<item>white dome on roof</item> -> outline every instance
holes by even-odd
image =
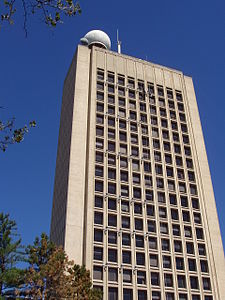
[[[110,50],[111,46],[111,42],[109,36],[104,32],[100,30],[93,30],[91,31],[90,31],[82,38],[80,40],[82,44],[90,46],[91,45],[98,44],[109,50]]]

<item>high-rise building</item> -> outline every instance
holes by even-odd
[[[51,230],[51,239],[64,247],[70,258],[79,264],[84,264],[91,272],[94,286],[103,290],[103,299],[175,300],[225,300],[225,262],[213,190],[192,78],[179,71],[126,55],[110,51],[110,41],[107,35],[100,31],[92,31],[81,40],[84,45],[78,46],[67,75],[64,85],[56,168]]]

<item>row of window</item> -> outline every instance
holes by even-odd
[[[110,300],[117,300],[119,299],[118,292],[118,288],[114,286],[108,288],[108,295],[107,299]],[[127,288],[123,288],[123,300],[134,300],[133,295],[133,289],[126,287]],[[142,289],[138,289],[137,294],[137,300],[145,300],[149,297],[147,297],[148,294],[146,290]],[[153,291],[155,290],[151,291],[151,299],[154,300],[159,300],[163,299],[161,297],[162,293],[159,291]],[[177,299],[174,293],[170,291],[169,291],[165,293],[165,300],[173,300]],[[182,292],[178,294],[179,300],[187,300],[189,299],[187,294]],[[193,293],[191,297],[191,300],[199,300],[203,299],[200,294]],[[205,295],[203,300],[213,300],[213,299],[212,295]],[[103,288],[103,287],[98,285],[94,285],[94,288],[100,289],[102,292]]]
[[[131,246],[131,237],[134,237],[134,233],[125,232],[121,231],[118,234],[116,231],[112,231],[108,229],[109,230],[104,230],[104,234],[108,231],[108,243],[111,244],[117,244],[117,237],[121,235],[122,245],[122,246],[129,247]],[[158,250],[157,238],[155,236],[145,235],[148,236],[148,245],[150,250]],[[101,243],[103,243],[103,230],[100,228],[95,228],[94,231],[94,242]],[[161,239],[161,247],[162,251],[171,251],[172,249],[171,250],[170,240],[165,237]],[[181,240],[177,240],[175,239],[173,243],[174,248],[174,252],[179,253],[183,253],[183,247],[182,242]],[[194,255],[195,253],[193,242],[187,240],[186,245],[186,250],[187,254],[189,254]],[[198,243],[198,252],[200,256],[206,256],[206,251],[205,244],[201,243]],[[138,233],[137,235],[136,233],[136,242],[138,246],[141,246],[143,236],[139,236],[137,240]],[[174,238],[177,238],[176,234]]]
[[[103,274],[104,274],[103,270],[103,266],[95,265],[94,264],[93,271],[93,279],[96,280],[103,280]],[[145,284],[147,283],[146,276],[146,271],[142,271],[138,270],[134,273],[136,273],[136,278],[137,284],[147,285]],[[118,269],[116,268],[108,267],[108,281],[111,281],[118,282]],[[150,282],[152,286],[160,286],[160,274],[157,272],[150,272]],[[129,269],[124,269],[122,270],[123,276],[123,282],[126,283],[132,283],[133,276],[132,275],[133,271]],[[164,273],[164,286],[167,287],[174,287],[173,279],[173,275],[169,273]],[[187,276],[183,275],[179,274],[178,276],[177,274],[177,284],[178,288],[187,288],[186,277]],[[197,276],[189,276],[190,284],[191,289],[194,289],[198,290],[199,288],[199,280]],[[205,290],[211,290],[211,286],[210,279],[207,277],[202,277],[202,282],[204,291]]]
[[[120,87],[124,87],[126,84],[126,87],[133,90],[136,89],[143,94],[143,93],[152,95],[155,94],[155,88],[153,83],[149,82],[147,82],[147,87],[146,89],[145,84],[143,80],[137,79],[137,83],[134,78],[130,77],[127,77],[125,81],[125,76],[120,74],[117,75],[117,80],[115,75],[112,71],[107,73],[107,77],[105,77],[104,70],[102,69],[98,69],[97,72],[97,79],[101,84],[103,80],[104,81],[112,85],[116,84],[120,86]],[[157,85],[157,90],[158,96],[164,97],[164,91],[163,86],[159,85]],[[170,99],[174,99],[173,91],[172,89],[167,87],[166,90],[167,97]],[[177,101],[183,101],[183,99],[181,91],[176,90],[175,93]]]
[[[132,203],[131,201],[129,202],[126,200],[118,198],[118,199],[110,197],[106,196],[108,197],[105,197],[105,203],[107,200],[107,206],[109,210],[112,210],[117,211],[117,204],[120,203],[121,205],[121,212],[125,212],[129,213],[130,211],[130,206]],[[103,197],[103,195],[95,195],[94,206],[97,208],[103,208],[104,204]],[[180,196],[179,200],[181,207],[187,208],[189,207],[188,198],[184,195]],[[165,193],[161,192],[158,192],[157,195],[158,201],[160,205],[165,204],[166,200]],[[176,194],[169,194],[169,201],[170,205],[175,206],[177,206],[177,199]],[[199,210],[199,202],[198,198],[194,198],[192,197],[191,199],[192,209],[197,210]],[[200,224],[201,222],[201,218],[200,214],[196,213],[194,213],[194,219],[196,223]],[[133,212],[137,213],[141,211],[140,207],[141,203],[138,203],[134,202],[134,207],[135,211]],[[160,211],[161,209],[159,206],[159,213],[160,217],[163,217],[164,213]],[[153,192],[151,195],[151,200],[153,200]]]

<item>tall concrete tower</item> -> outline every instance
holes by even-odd
[[[102,290],[104,299],[115,300],[119,299],[160,300],[225,300],[225,266],[223,249],[211,179],[192,79],[179,71],[129,56],[110,51],[110,39],[104,32],[96,30],[88,33],[81,41],[83,45],[78,46],[67,75],[64,85],[58,146],[51,228],[51,239],[64,247],[70,258],[79,264],[84,264],[91,272],[94,286]]]

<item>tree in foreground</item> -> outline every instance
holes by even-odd
[[[27,25],[28,19],[32,16],[37,16],[46,24],[51,27],[55,27],[59,23],[63,23],[64,17],[71,17],[81,13],[81,9],[79,4],[80,3],[74,0],[1,0],[0,12],[1,16],[0,22],[0,26],[1,25],[6,22],[10,24],[14,23],[15,14],[22,11],[23,18],[23,27],[27,36]]]
[[[35,121],[29,122],[29,124],[28,126],[26,125],[20,128],[15,128],[15,118],[14,118],[10,120],[4,123],[4,122],[0,120],[0,151],[1,151],[5,152],[9,145],[17,143],[21,143],[24,139],[24,137],[29,131],[29,129],[36,126],[36,122]]]
[[[41,239],[36,238],[34,245],[27,246],[27,251],[29,266],[25,278],[25,284],[20,291],[20,295],[26,296],[30,299],[46,299],[50,300],[57,299],[83,299],[96,300],[101,299],[101,292],[92,288],[92,285],[89,271],[86,270],[84,266],[81,267],[68,260],[68,257],[63,249],[54,245],[54,244],[50,242],[48,237],[46,234],[42,234]]]
[[[17,227],[15,221],[9,219],[9,214],[0,213],[0,296],[3,296],[5,292],[11,288],[15,288],[20,286],[23,282],[24,276],[24,270],[17,268],[18,262],[24,261],[25,253],[21,244],[21,239],[17,233]]]

